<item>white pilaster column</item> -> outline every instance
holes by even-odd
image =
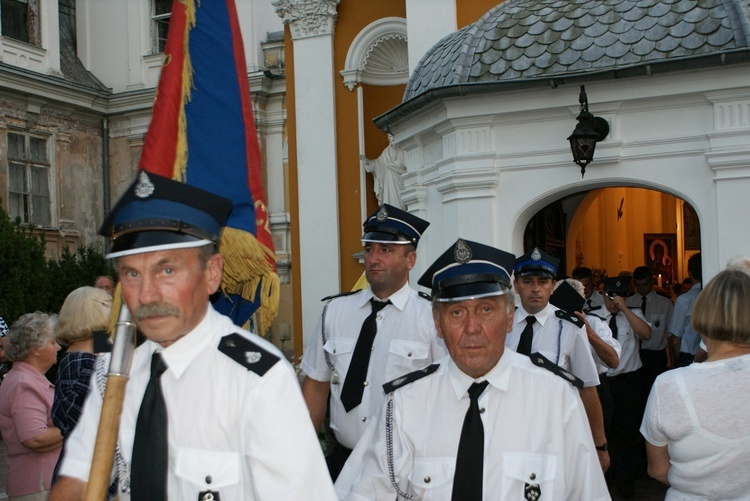
[[[295,100],[299,213],[292,216],[297,218],[300,237],[300,264],[303,338],[306,345],[322,310],[321,298],[340,291],[340,270],[335,119],[333,47],[333,31],[338,0],[273,0],[276,12],[290,28],[293,42],[294,60],[294,86]]]

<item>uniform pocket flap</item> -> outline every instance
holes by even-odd
[[[552,455],[523,453],[507,453],[503,455],[503,473],[508,477],[525,483],[538,484],[555,478],[556,468],[556,456]]]
[[[238,453],[234,452],[206,451],[208,450],[180,448],[177,452],[175,473],[177,477],[206,489],[218,489],[239,483],[241,479],[241,472],[240,457]]]
[[[406,359],[424,359],[428,358],[430,348],[428,344],[414,341],[400,340],[392,340],[390,346],[390,353]]]
[[[323,347],[325,351],[332,355],[336,355],[336,356],[353,352],[354,348],[356,344],[356,339],[350,338],[334,338],[326,341]]]
[[[412,470],[409,475],[410,484],[417,489],[433,489],[444,485],[451,482],[455,468],[455,458],[415,458],[413,463]]]

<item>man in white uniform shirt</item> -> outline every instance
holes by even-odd
[[[388,380],[428,365],[446,354],[445,346],[436,334],[429,301],[409,286],[408,278],[417,258],[416,247],[429,222],[393,206],[384,203],[364,223],[363,237],[365,274],[370,287],[360,291],[334,296],[327,304],[306,349],[301,366],[306,376],[302,384],[302,389],[315,429],[321,428],[329,401],[330,425],[338,443],[336,450],[328,458],[330,473],[334,480],[371,419],[378,411],[384,399],[381,388]]]
[[[516,259],[514,266],[514,287],[520,298],[520,304],[515,314],[512,329],[505,341],[506,347],[524,355],[536,352],[540,353],[557,365],[571,372],[583,381],[583,388],[580,393],[589,421],[592,434],[598,450],[602,467],[605,472],[609,465],[609,456],[604,427],[602,409],[596,388],[599,384],[599,377],[584,327],[577,325],[575,319],[569,314],[550,304],[549,300],[554,288],[559,260],[535,247],[526,254]]]
[[[597,287],[599,285],[594,282],[594,278],[593,271],[587,267],[577,267],[572,270],[571,275],[572,278],[578,280],[584,286],[584,297],[586,301],[584,308],[584,312],[588,313],[592,311],[599,312],[604,309],[604,299]]]
[[[611,451],[612,467],[608,473],[622,497],[632,497],[634,493],[634,485],[638,445],[638,430],[642,416],[641,399],[641,362],[639,352],[639,343],[649,339],[651,335],[651,328],[644,318],[640,308],[631,309],[626,306],[627,282],[617,277],[604,280],[605,306],[606,314],[603,318],[609,324],[613,337],[619,341],[622,347],[619,366],[606,371],[613,402],[613,415],[611,425],[607,431]]]
[[[231,500],[306,499],[333,500],[335,496],[316,435],[309,421],[295,372],[277,348],[260,337],[236,327],[231,320],[215,311],[208,300],[221,284],[223,259],[217,250],[221,229],[233,206],[229,200],[189,185],[142,171],[103,224],[100,233],[113,238],[111,258],[115,258],[124,301],[146,341],[135,350],[123,404],[116,461],[119,501],[144,501],[212,499]],[[80,421],[67,439],[65,455],[49,499],[61,501],[83,499],[92,468],[92,458],[102,406],[101,393],[93,389],[88,395]]]
[[[568,278],[557,282],[555,290],[550,299],[550,303],[559,308],[568,312],[572,312],[583,322],[599,376],[599,383],[597,389],[602,409],[605,431],[611,423],[613,404],[605,372],[610,368],[618,367],[621,348],[621,344],[613,337],[609,327],[602,318],[592,313],[585,314],[581,312],[585,306],[584,286],[577,280]]]
[[[670,299],[653,291],[651,270],[645,266],[634,268],[632,280],[636,292],[627,298],[626,305],[632,309],[639,308],[652,329],[651,337],[640,344],[640,356],[642,364],[642,404],[644,409],[652,386],[657,376],[666,371],[668,367],[677,367],[677,360],[670,360],[670,352],[668,348],[667,329],[670,323],[673,309],[673,304]]]
[[[577,379],[537,354],[529,358],[505,349],[504,337],[513,324],[514,302],[509,279],[515,256],[483,244],[459,239],[423,275],[418,283],[432,289],[434,319],[439,336],[444,339],[450,356],[435,364],[383,385],[388,397],[377,419],[368,427],[336,483],[337,494],[344,500],[404,499],[474,501],[501,499],[610,499],[580,400],[568,378]]]

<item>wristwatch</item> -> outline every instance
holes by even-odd
[[[605,442],[603,445],[595,447],[597,451],[602,451],[600,452],[608,451],[608,444]]]

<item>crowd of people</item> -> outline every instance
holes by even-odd
[[[703,287],[699,253],[687,262],[693,286],[674,303],[655,289],[651,270],[645,265],[597,285],[589,268],[575,268],[571,278],[559,279],[560,260],[536,247],[521,256],[460,237],[429,266],[417,282],[430,293],[417,293],[408,280],[427,221],[384,202],[362,225],[366,288],[329,297],[302,358],[303,383],[275,345],[237,326],[212,308],[210,299],[221,283],[223,259],[217,244],[232,203],[198,188],[142,171],[105,220],[100,233],[112,238],[111,257],[119,278],[118,291],[143,340],[134,351],[115,432],[113,468],[103,471],[93,460],[101,417],[109,412],[107,368],[112,355],[96,353],[108,338],[115,282],[108,276],[70,292],[58,314],[28,313],[8,327],[0,321],[0,358],[4,368],[0,391],[0,430],[7,449],[9,498],[25,501],[83,499],[89,488],[104,483],[107,499],[275,499],[356,500],[611,499],[611,492],[633,498],[641,454],[651,476],[669,485],[667,499],[742,499],[749,491],[750,438],[741,424],[750,410],[750,315],[750,262],[738,258]],[[317,434],[328,427],[337,444],[325,457]],[[57,359],[62,345],[65,349],[54,386],[44,375]]]

